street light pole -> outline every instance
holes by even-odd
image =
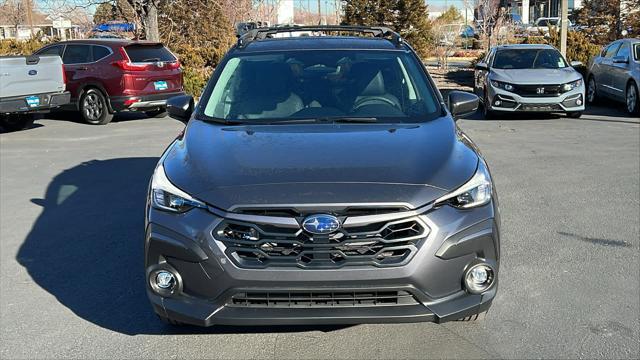
[[[561,14],[560,43],[560,50],[562,55],[566,58],[567,44],[568,18],[568,0],[562,0],[561,10]]]

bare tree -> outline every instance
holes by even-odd
[[[4,13],[5,17],[9,23],[9,24],[14,26],[16,30],[16,37],[17,35],[19,25],[24,24],[26,20],[26,16],[27,12],[25,4],[23,0],[5,0],[0,6],[0,11]]]
[[[145,39],[153,41],[160,41],[158,21],[158,8],[160,4],[160,0],[127,0],[135,12],[142,25]]]
[[[251,0],[221,0],[219,2],[223,12],[229,21],[233,24],[247,20],[253,17],[253,5]]]
[[[438,61],[438,64],[441,69],[447,69],[448,65],[448,56],[452,53],[456,46],[456,41],[462,27],[462,24],[454,24],[448,23],[446,19],[438,19],[433,22],[432,29],[436,43],[434,52]]]
[[[487,51],[491,46],[491,42],[498,15],[499,5],[500,0],[475,0],[475,5],[478,12],[477,18],[477,22],[481,38],[484,44],[484,50]]]
[[[142,32],[147,40],[160,41],[158,25],[158,9],[162,0],[124,0],[134,11],[138,22],[142,25]],[[39,0],[39,6],[46,12],[52,14],[66,14],[78,8],[89,9],[104,3],[108,3],[116,7],[121,5],[115,0]]]

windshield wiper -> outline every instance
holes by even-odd
[[[378,119],[374,117],[338,117],[334,118],[327,118],[327,121],[337,123],[374,123],[378,121]]]
[[[287,119],[272,121],[264,121],[257,119],[235,120],[231,120],[216,118],[209,118],[208,121],[229,125],[268,125],[291,124],[327,123],[374,123],[378,121],[378,119],[374,117],[326,117],[322,118],[313,118],[291,119]]]

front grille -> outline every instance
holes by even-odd
[[[414,305],[418,303],[412,294],[406,291],[377,291],[324,291],[302,292],[301,291],[291,292],[282,291],[276,292],[243,292],[234,294],[225,306],[231,307],[285,308],[320,308],[353,307],[395,306],[408,305]]]
[[[361,226],[344,228],[327,235],[314,235],[306,232],[299,228],[290,228],[269,224],[256,224],[232,220],[224,220],[213,232],[214,237],[225,245],[225,253],[241,267],[252,268],[262,268],[270,266],[295,266],[303,268],[335,268],[352,265],[397,266],[409,260],[429,232],[428,227],[417,217],[388,222],[376,222]]]
[[[511,91],[523,97],[554,97],[559,96],[563,93],[562,89],[562,85],[513,85],[515,90]]]
[[[556,104],[522,104],[520,108],[517,110],[524,111],[536,112],[543,111],[541,112],[557,111],[561,111],[562,109],[560,105]]]

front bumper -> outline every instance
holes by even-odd
[[[440,322],[459,319],[488,309],[497,291],[497,280],[490,290],[480,295],[465,292],[462,279],[465,269],[471,264],[480,260],[492,264],[498,279],[499,253],[499,217],[496,202],[481,207],[471,210],[460,210],[445,206],[418,214],[413,211],[407,212],[408,217],[418,217],[429,226],[430,232],[409,261],[399,266],[383,267],[355,265],[332,269],[311,269],[295,267],[269,267],[258,269],[240,267],[228,254],[218,240],[214,239],[213,231],[227,217],[217,211],[195,209],[183,214],[171,214],[148,206],[145,246],[145,263],[147,280],[147,293],[156,314],[188,324],[207,326],[218,324],[235,325],[298,324],[338,324],[429,321]],[[234,301],[236,295],[250,293],[288,293],[291,297],[335,294],[396,292],[410,294],[411,302],[400,304],[360,304],[335,301],[307,301],[308,307],[289,302],[285,305],[267,301],[256,306],[239,306]],[[150,282],[154,271],[163,269],[178,274],[180,284],[172,294],[160,295],[152,289]]]
[[[52,109],[68,104],[70,101],[70,93],[66,90],[65,92],[55,93],[36,94],[28,96],[5,98],[0,100],[0,114],[21,113],[32,113],[47,112]],[[28,97],[38,97],[38,105],[29,104],[26,99]]]
[[[109,99],[112,109],[117,112],[122,111],[142,111],[165,108],[166,106],[166,102],[170,97],[185,95],[183,91],[178,92],[162,93],[136,96],[138,95],[124,96],[113,96]]]
[[[495,87],[490,84],[487,89],[489,102],[488,106],[491,111],[508,112],[579,112],[585,110],[585,91],[584,84],[570,91],[557,96],[533,97],[527,97]]]

